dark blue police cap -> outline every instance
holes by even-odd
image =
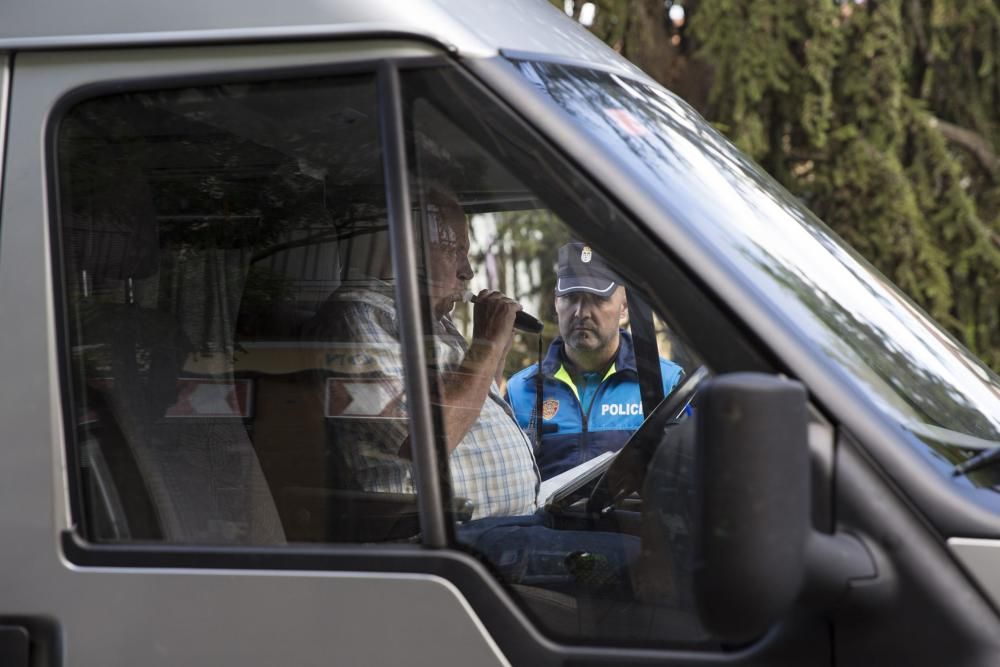
[[[570,243],[560,247],[558,256],[557,281],[555,291],[556,297],[575,292],[587,292],[602,296],[610,296],[621,282],[619,277],[608,266],[601,257],[594,253],[590,246],[583,243]]]

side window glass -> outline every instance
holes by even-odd
[[[412,540],[420,533],[409,463],[397,457],[408,426],[403,405],[399,341],[388,335],[359,344],[355,332],[358,326],[394,327],[393,314],[381,308],[392,280],[373,75],[278,82],[242,83],[113,95],[78,103],[61,121],[58,132],[59,218],[71,392],[71,420],[85,537],[102,542],[156,541],[198,544],[262,544]],[[365,302],[365,321],[348,301],[361,289],[379,295]],[[356,426],[363,421],[379,431],[359,440]]]
[[[622,247],[640,238],[626,218],[590,185],[576,179],[569,168],[540,147],[536,139],[458,75],[445,69],[409,73],[402,81],[408,102],[412,180],[425,264],[423,288],[436,351],[432,377],[441,428],[439,448],[447,459],[455,505],[469,509],[465,516],[454,516],[457,544],[483,560],[543,629],[563,639],[583,641],[695,644],[709,640],[697,621],[691,589],[690,488],[691,450],[683,432],[690,413],[690,382],[705,376],[697,352],[676,332],[674,314],[651,310],[651,290],[622,259]],[[512,331],[518,307],[540,320],[541,332]],[[643,388],[654,397],[644,418]],[[664,439],[660,435],[673,428],[679,435]]]

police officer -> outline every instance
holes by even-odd
[[[559,249],[555,303],[560,335],[553,341],[540,365],[535,364],[514,374],[508,382],[507,397],[522,428],[532,433],[536,427],[537,387],[542,386],[542,416],[541,437],[536,457],[542,478],[547,479],[606,451],[618,451],[643,421],[641,396],[631,335],[619,327],[627,313],[625,291],[618,276],[590,247],[582,243],[570,243]],[[661,357],[660,362],[665,396],[683,376],[681,367]]]

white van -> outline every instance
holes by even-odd
[[[686,105],[543,0],[413,0],[409,2],[40,0],[0,4],[0,578],[0,665],[102,665],[996,665],[1000,661],[1000,380]],[[572,240],[600,254],[628,286],[628,344],[602,381],[638,383],[645,421],[615,458],[549,493],[534,466],[538,438],[567,405],[544,405],[542,425],[523,434],[513,423],[499,386],[557,333],[552,309],[555,253]],[[456,294],[440,313],[438,275],[454,263],[473,289],[499,288],[543,320],[543,335],[517,333],[501,375],[459,443],[451,441],[449,390],[479,315]],[[470,240],[442,237],[442,191],[460,208]],[[683,367],[684,381],[663,396],[659,356]],[[602,434],[581,412],[580,463]]]

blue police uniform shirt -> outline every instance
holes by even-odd
[[[552,342],[542,363],[543,389],[541,443],[536,452],[536,458],[542,479],[550,478],[606,451],[618,451],[643,421],[642,404],[633,344],[630,334],[621,329],[619,350],[607,372],[602,375],[597,373],[584,374],[583,388],[576,386],[564,364],[564,341],[558,337]],[[521,427],[530,432],[534,430],[536,376],[539,367],[535,364],[519,371],[509,379],[506,396]],[[683,370],[676,363],[660,358],[664,395],[668,394],[683,376]]]

